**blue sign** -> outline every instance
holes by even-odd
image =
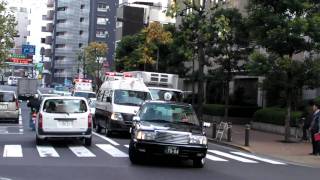
[[[35,55],[35,46],[33,45],[22,45],[22,54],[25,55],[30,56],[31,55]]]

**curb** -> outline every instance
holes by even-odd
[[[236,149],[250,153],[251,153],[253,152],[249,149],[251,148],[241,146],[239,145],[234,144],[220,141],[214,140],[216,139],[208,138],[207,136],[208,141],[211,143],[212,143],[220,145],[225,146]]]

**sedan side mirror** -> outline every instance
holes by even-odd
[[[135,122],[139,122],[140,121],[140,117],[138,116],[134,116],[132,121]]]

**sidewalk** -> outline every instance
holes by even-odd
[[[223,144],[235,147],[255,153],[269,156],[281,159],[299,164],[320,168],[320,156],[312,156],[308,154],[312,151],[312,147],[310,142],[300,142],[296,139],[292,138],[293,143],[286,143],[282,142],[285,136],[253,130],[250,130],[250,147],[244,147],[245,139],[245,125],[232,125],[232,142],[226,142],[226,138],[223,138],[221,142]],[[212,138],[212,128],[206,129],[208,138]]]

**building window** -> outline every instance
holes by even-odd
[[[83,33],[82,29],[81,31],[80,29],[79,34],[82,35]]]
[[[80,19],[80,22],[83,22],[84,20],[84,18],[82,16]]]
[[[105,4],[100,4],[99,2],[97,9],[97,11],[104,12],[108,12],[110,10],[109,6]]]
[[[58,18],[57,23],[65,23],[67,21],[64,19],[59,19]]]
[[[65,46],[65,44],[56,44],[56,46],[54,47],[59,48],[64,48]]]
[[[67,7],[59,7],[58,6],[57,11],[66,11],[67,9]]]
[[[79,48],[80,48],[84,45],[82,43],[79,43]]]
[[[82,3],[80,6],[80,9],[84,9],[85,7],[84,3],[83,5]]]
[[[108,34],[108,31],[104,30],[97,30],[96,33],[96,37],[99,38],[106,38]]]
[[[41,38],[41,43],[45,43],[45,38]]]
[[[97,24],[100,25],[106,25],[109,21],[109,19],[107,18],[102,17],[98,17],[97,20]]]

